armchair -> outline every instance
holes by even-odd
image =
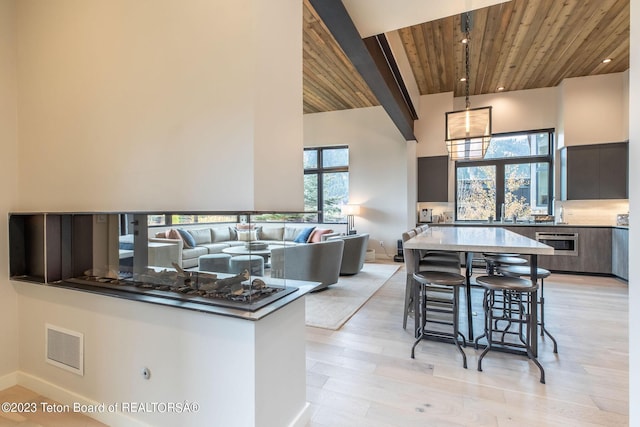
[[[343,240],[328,240],[322,242],[300,245],[275,248],[271,250],[271,277],[278,278],[309,281],[322,283],[313,290],[318,291],[338,282],[344,245]]]
[[[332,237],[327,240],[340,240],[344,241],[344,249],[341,262],[340,275],[354,275],[361,271],[365,261],[367,248],[368,246],[369,234],[363,234]]]

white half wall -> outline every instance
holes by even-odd
[[[0,218],[6,222],[9,213],[15,206],[17,195],[18,178],[17,163],[17,95],[15,21],[15,0],[0,0],[0,146],[2,153],[0,162]],[[11,376],[17,369],[18,365],[17,294],[8,279],[9,275],[8,256],[8,228],[5,222],[0,227],[0,286],[0,353],[0,389],[11,384],[11,380],[3,380],[7,375]]]
[[[35,284],[19,283],[21,306],[19,318],[21,384],[65,404],[81,403],[106,404],[129,402],[187,402],[199,404],[198,410],[188,413],[149,411],[144,413],[127,411],[120,405],[120,413],[95,414],[96,418],[110,425],[189,426],[197,427],[206,425],[271,427],[291,425],[306,408],[305,377],[304,298],[299,299],[258,321],[253,321],[204,313]],[[45,327],[46,323],[84,334],[84,377],[45,363]],[[142,368],[148,368],[151,374],[148,380],[142,376]],[[134,419],[138,422],[125,423],[126,418]]]
[[[406,142],[382,107],[366,108],[304,115],[304,141],[305,147],[348,145],[350,153],[350,202],[361,205],[361,215],[355,218],[356,231],[370,234],[369,247],[376,250],[376,257],[385,256],[385,252],[378,242],[383,241],[386,252],[391,259],[396,252],[396,243],[406,229],[415,226],[415,216],[409,224],[407,212],[415,212],[416,179],[409,182],[407,162],[417,162],[414,154],[409,157],[408,144],[416,144]]]

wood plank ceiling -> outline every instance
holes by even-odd
[[[470,95],[494,93],[501,87],[506,91],[531,89],[557,86],[565,78],[621,72],[629,69],[629,46],[630,12],[629,0],[514,0],[474,11],[470,34]],[[378,102],[310,5],[304,0],[303,103],[304,113],[321,112],[375,106]],[[465,96],[465,84],[458,80],[464,76],[464,50],[461,41],[464,35],[461,24],[461,14],[417,25],[398,30],[418,86],[422,95],[451,92],[456,96]],[[612,58],[611,63],[601,63],[604,58]]]

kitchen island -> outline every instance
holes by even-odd
[[[538,259],[539,266],[556,273],[611,275],[623,280],[628,280],[628,226],[585,224],[566,224],[495,221],[491,223],[484,221],[460,221],[451,223],[428,224],[435,227],[492,227],[503,228],[522,235],[531,239],[537,239],[538,234],[552,235],[557,234],[560,239],[564,236],[574,240],[574,250],[566,251],[559,247],[552,256],[541,255]]]
[[[474,335],[472,317],[471,290],[471,278],[472,266],[471,262],[474,253],[516,253],[530,256],[531,278],[532,282],[537,283],[537,255],[553,255],[554,249],[549,246],[501,227],[468,227],[450,226],[444,227],[434,226],[427,229],[404,243],[404,250],[439,250],[460,252],[465,253],[466,265],[466,292],[468,331],[468,339],[472,340]],[[532,318],[532,336],[537,337],[538,330],[537,311],[537,292],[533,292],[532,297],[532,304],[530,311]],[[537,340],[532,340],[532,348],[534,355],[537,355]],[[413,256],[418,264],[420,256]],[[420,266],[415,266],[417,272]]]

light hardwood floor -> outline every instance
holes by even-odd
[[[312,418],[307,427],[518,426],[628,426],[628,325],[627,284],[612,278],[553,274],[545,283],[547,326],[559,343],[559,354],[553,354],[551,341],[547,338],[540,340],[539,358],[546,371],[546,385],[540,384],[538,369],[523,356],[491,352],[484,359],[482,372],[476,371],[478,351],[466,347],[469,369],[462,369],[460,356],[453,345],[425,340],[417,346],[415,360],[409,357],[414,340],[412,331],[402,329],[402,311],[406,271],[402,267],[339,331],[307,327],[307,400],[311,402]],[[0,413],[0,426],[91,427],[104,425],[92,419],[76,414],[51,415],[40,412],[34,416]],[[49,401],[35,393],[18,386],[0,392],[0,401]]]
[[[452,344],[423,340],[416,349],[416,359],[409,358],[414,339],[412,331],[402,329],[402,310],[406,275],[403,267],[338,331],[307,327],[307,400],[312,404],[312,418],[309,427],[365,426],[369,427],[456,426],[628,426],[628,284],[613,278],[554,274],[545,281],[545,308],[547,327],[558,341],[559,353],[554,355],[551,339],[540,339],[539,359],[546,371],[546,385],[539,383],[539,370],[524,356],[491,352],[483,359],[483,372],[477,372],[477,359],[480,352],[467,345],[468,369],[462,368],[460,355]]]

